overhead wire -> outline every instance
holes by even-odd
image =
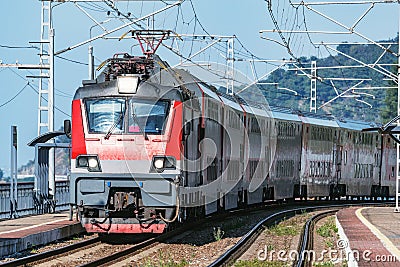
[[[11,68],[8,69],[11,71],[16,75],[22,79],[28,82],[27,86],[29,86],[31,88],[39,95],[39,91],[31,85],[27,79],[15,71]],[[69,116],[67,117],[71,117],[71,115],[65,112],[59,108],[55,105],[54,104],[54,108],[63,114]],[[43,96],[41,96],[41,100],[42,99],[47,102],[49,101]]]
[[[301,25],[299,24],[298,17],[298,9],[300,5],[295,6],[291,0],[289,0],[289,4],[294,8],[296,13],[295,18],[292,23],[291,31],[289,31],[288,38],[286,38],[281,29],[279,25],[278,21],[275,17],[272,7],[271,0],[266,0],[268,8],[269,13],[271,18],[284,46],[291,57],[297,61],[301,68],[304,68],[304,64],[300,59],[293,51],[293,47],[295,47],[296,43],[291,41],[292,32],[297,27],[301,30]],[[304,10],[304,4],[303,7],[303,24],[310,43],[316,48],[317,47],[312,40],[310,35],[308,29],[306,18]],[[334,88],[332,84],[325,82],[324,78],[319,76],[317,79],[318,82],[325,85],[330,88]],[[279,8],[279,3],[278,5],[277,15],[279,16],[280,13]],[[342,77],[345,77],[343,70],[341,68]],[[347,81],[345,81],[347,87],[349,86]],[[337,59],[329,53],[336,61]],[[284,11],[281,15],[283,16]],[[303,49],[305,44],[303,44]]]
[[[0,43],[0,47],[2,48],[13,49],[31,49],[40,50],[40,48],[36,46],[20,46],[2,45]],[[57,55],[55,57],[68,61],[74,63],[84,65],[89,65],[86,63],[75,60],[70,59]],[[45,50],[42,51],[45,53],[47,53],[47,51]]]
[[[102,12],[107,12],[107,10],[99,5],[95,3],[85,2],[82,3],[82,8],[84,8],[92,11],[99,12],[104,13]]]
[[[0,44],[1,49],[2,48],[13,49],[34,49],[38,50],[39,48],[35,46],[16,46],[6,45]]]
[[[54,104],[54,109],[55,109],[61,113],[69,117],[71,117],[71,115],[65,112],[59,108],[55,105]],[[27,85],[38,94],[39,94],[39,91],[30,84]],[[46,102],[48,102],[48,100],[42,96],[40,97]]]
[[[0,103],[0,108],[4,107],[5,106],[10,103],[22,93],[29,84],[29,80],[27,83],[28,84],[25,84],[23,88],[16,93],[13,97],[1,104]]]
[[[66,58],[59,55],[54,56],[56,57],[66,61],[77,64],[88,66],[88,63],[82,62],[79,61]]]

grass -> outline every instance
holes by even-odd
[[[223,237],[225,233],[221,228],[222,227],[214,227],[213,230],[213,234],[215,241],[219,241],[222,240]]]
[[[285,220],[274,226],[270,227],[267,231],[268,234],[270,234],[278,236],[295,236],[300,233],[301,227],[302,227],[297,220],[293,219],[289,220]]]
[[[338,229],[336,226],[334,219],[334,217],[329,217],[328,219],[322,226],[318,227],[316,231],[321,237],[325,238],[325,246],[329,248],[333,248],[334,246],[334,244],[333,239],[336,235],[337,237]]]
[[[317,229],[317,233],[321,236],[326,238],[327,237],[333,237],[338,232],[338,228],[337,228],[333,217],[330,217],[323,225],[318,228]]]
[[[296,230],[296,227],[288,225],[286,226],[282,225],[278,224],[280,225],[272,226],[274,227],[270,228],[270,232],[275,235],[280,236],[294,236],[298,234],[299,232],[297,228]]]
[[[253,259],[255,260],[251,260],[239,261],[234,264],[234,267],[278,267],[291,266],[286,263],[278,261],[261,261],[257,259]]]

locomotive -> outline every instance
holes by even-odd
[[[259,203],[269,200],[284,200],[297,198],[386,197],[393,196],[395,192],[395,143],[386,135],[361,130],[377,126],[362,122],[338,120],[332,117],[299,112],[289,109],[273,107],[233,94],[227,94],[199,79],[186,70],[171,67],[156,55],[141,57],[124,54],[117,54],[105,62],[103,72],[94,80],[86,80],[76,92],[72,104],[72,122],[67,121],[66,129],[71,128],[72,143],[71,158],[70,199],[76,207],[81,222],[88,232],[109,233],[163,233],[170,224],[184,221],[215,213]]]

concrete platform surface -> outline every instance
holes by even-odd
[[[337,213],[337,217],[339,225],[339,231],[342,241],[342,245],[346,250],[346,256],[351,255],[348,258],[348,266],[400,266],[400,213],[394,213],[394,207],[367,207],[361,208],[354,207],[341,210]]]
[[[69,221],[69,212],[59,213],[37,215],[0,221],[0,258],[39,245],[47,244],[48,243],[84,232],[84,229],[78,221]]]

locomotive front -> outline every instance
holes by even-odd
[[[178,88],[163,85],[150,78],[157,69],[154,65],[154,60],[141,57],[134,57],[124,54],[115,56],[109,60],[106,69],[95,81],[84,81],[84,85],[77,90],[72,105],[72,128],[71,179],[70,184],[71,200],[76,206],[82,224],[88,232],[113,233],[162,233],[168,223],[177,219],[179,208],[178,189],[180,178],[182,111],[182,97]]]

